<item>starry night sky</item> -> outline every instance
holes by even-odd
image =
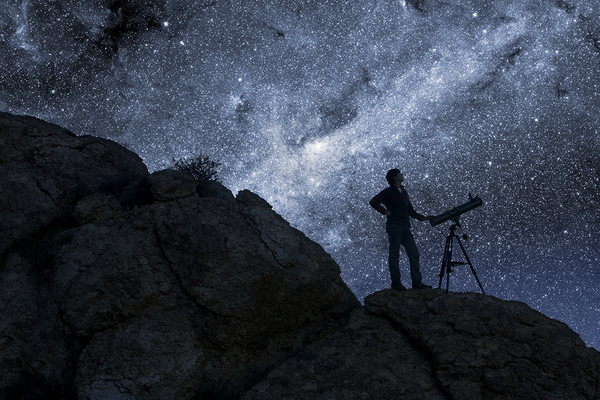
[[[172,160],[204,153],[222,163],[220,177],[233,192],[246,188],[258,193],[295,227],[323,246],[340,265],[343,279],[359,298],[389,286],[385,221],[367,202],[387,185],[384,175],[389,168],[400,168],[416,211],[433,216],[468,201],[468,192],[481,197],[485,205],[461,216],[462,229],[470,238],[463,242],[486,293],[503,299],[523,301],[543,313],[568,324],[590,346],[600,349],[600,6],[598,1],[528,0],[501,1],[435,0],[156,0],[3,0],[0,6],[0,111],[35,116],[73,131],[113,139],[139,154],[152,172],[172,165]],[[413,221],[413,229],[420,252],[424,282],[436,286],[450,221],[432,228],[427,222]],[[450,280],[451,291],[480,291],[468,267],[457,267]],[[410,286],[407,258],[401,255],[403,283]]]

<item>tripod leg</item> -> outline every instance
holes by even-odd
[[[483,288],[479,280],[475,270],[467,254],[465,249],[460,241],[461,240],[457,237],[458,242],[468,263],[473,274],[483,294],[485,295],[484,289]]]
[[[450,274],[452,271],[452,260],[453,240],[454,235],[450,235],[449,240],[450,241],[449,246],[447,259],[446,268],[447,266],[446,275],[446,292],[448,293],[449,289],[449,286]]]
[[[445,271],[447,266],[448,254],[448,253],[450,242],[451,237],[449,235],[446,240],[441,267],[440,273],[439,276],[439,281],[438,288],[441,288],[441,286]]]

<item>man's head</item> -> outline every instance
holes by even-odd
[[[387,172],[386,177],[387,182],[391,185],[394,185],[396,176],[400,173],[400,170],[398,169],[391,169]]]
[[[395,187],[399,188],[404,180],[404,174],[403,176],[399,169],[390,169],[386,175],[385,174],[385,178],[391,186],[395,186]]]

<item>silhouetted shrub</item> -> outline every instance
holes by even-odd
[[[173,159],[173,169],[191,173],[196,180],[210,180],[220,182],[218,175],[218,168],[220,167],[221,163],[211,160],[209,156],[201,154],[193,158],[184,158],[177,160]]]

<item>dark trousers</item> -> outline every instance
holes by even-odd
[[[394,224],[387,224],[386,229],[389,239],[389,268],[392,282],[392,286],[401,283],[399,264],[399,253],[401,244],[404,247],[409,260],[412,283],[413,287],[422,283],[422,278],[419,265],[419,253],[409,226]]]

